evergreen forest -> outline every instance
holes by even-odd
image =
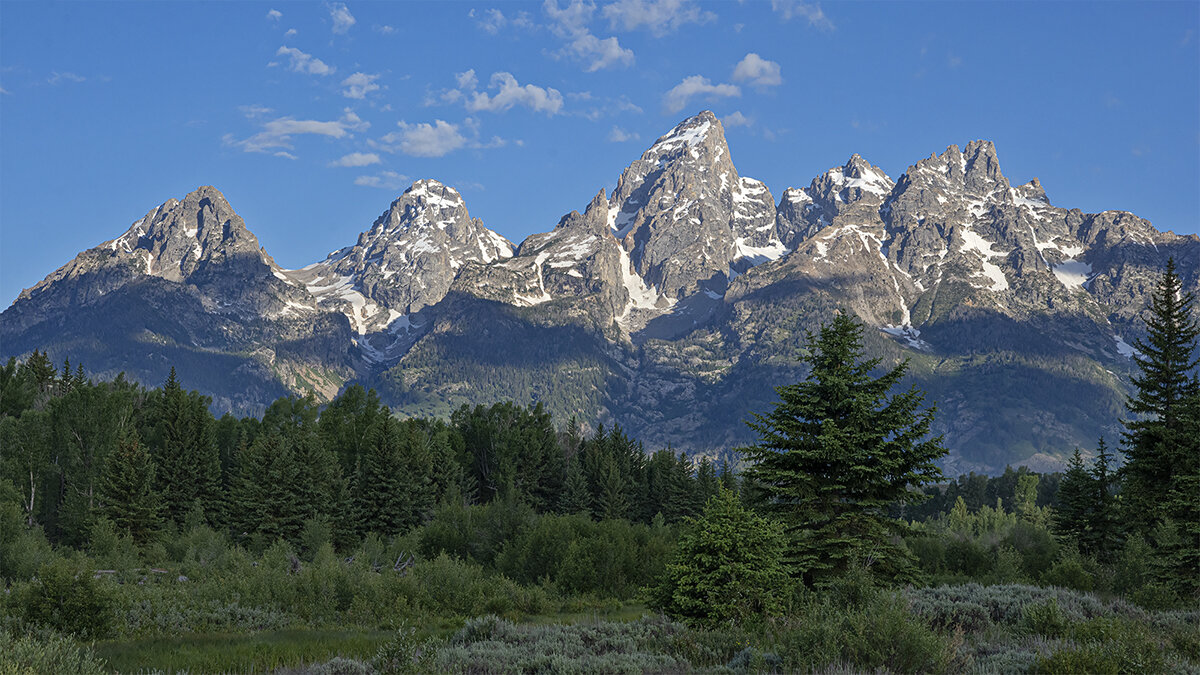
[[[937,409],[917,388],[903,389],[907,363],[888,367],[863,355],[863,326],[843,312],[808,334],[805,380],[778,389],[778,402],[747,420],[758,441],[715,458],[692,458],[667,448],[647,448],[618,427],[590,429],[572,419],[555,419],[540,405],[461,406],[446,418],[398,418],[371,391],[355,385],[324,406],[311,397],[277,399],[261,417],[213,417],[206,396],[184,388],[175,373],[153,390],[123,378],[94,382],[83,364],[55,363],[41,351],[0,368],[0,673],[203,672],[313,673],[970,672],[1109,673],[1200,672],[1200,334],[1194,296],[1184,294],[1172,264],[1159,281],[1134,358],[1138,369],[1120,435],[1071,452],[1065,471],[1045,475],[1014,467],[997,476],[941,474],[942,440],[930,432]]]

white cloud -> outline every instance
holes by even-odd
[[[284,151],[278,151],[273,153],[273,156],[284,158],[292,160],[297,160],[298,158],[297,156],[291,153]]]
[[[5,89],[1,86],[0,87],[0,95],[12,95],[10,94],[12,93]]]
[[[252,119],[263,116],[272,112],[272,109],[258,104],[254,104],[239,106],[238,110],[244,114],[247,118]]]
[[[618,64],[626,66],[632,65],[635,59],[633,51],[620,46],[618,38],[612,37],[601,39],[589,33],[574,38],[565,46],[564,51],[578,60],[588,62],[587,72],[593,72]]]
[[[53,71],[51,77],[48,78],[47,82],[51,85],[56,85],[64,81],[78,83],[86,81],[85,77],[72,72],[63,72]]]
[[[724,127],[729,128],[741,126],[751,126],[753,123],[753,119],[747,117],[739,111],[736,111],[721,119]]]
[[[813,3],[802,0],[771,0],[772,9],[776,12],[786,21],[796,17],[800,17],[806,19],[812,27],[822,30],[833,30],[835,27],[833,23],[824,13],[819,3]]]
[[[337,70],[309,54],[303,52],[299,49],[282,46],[276,52],[277,56],[288,56],[290,60],[288,68],[294,72],[321,75],[329,75]]]
[[[479,13],[473,9],[468,12],[468,17],[472,19],[479,28],[492,35],[498,34],[504,28],[510,26],[517,28],[534,28],[535,26],[528,13],[523,11],[518,12],[510,16],[506,16],[501,10],[492,8]]]
[[[388,133],[382,139],[384,149],[394,152],[399,151],[412,156],[425,157],[440,157],[466,146],[467,140],[459,131],[459,126],[440,120],[436,120],[433,124],[425,123],[409,124],[404,121],[397,122],[401,131]]]
[[[455,80],[458,85],[460,90],[473,90],[477,88],[478,84],[478,80],[474,69],[470,69],[466,71],[455,75]]]
[[[495,35],[507,24],[507,19],[501,10],[495,9],[490,9],[483,12],[481,16],[476,19],[476,25],[486,32]],[[469,14],[470,18],[475,18],[475,13],[473,9]]]
[[[332,31],[337,34],[346,34],[350,28],[356,24],[356,19],[350,12],[344,3],[334,3],[329,6],[332,23],[333,21]]]
[[[372,153],[363,153],[356,152],[345,155],[328,165],[332,167],[362,167],[382,163],[379,155]]]
[[[634,54],[632,50],[622,47],[616,37],[598,38],[590,32],[588,26],[592,20],[596,8],[594,4],[580,0],[571,0],[565,8],[559,7],[557,0],[545,0],[543,9],[551,21],[550,28],[553,33],[564,40],[565,44],[561,53],[576,60],[587,63],[587,72],[593,72],[618,64],[628,66],[634,62]]]
[[[618,0],[602,8],[602,14],[607,18],[614,29],[619,26],[625,30],[632,30],[644,27],[656,36],[662,36],[688,23],[702,24],[716,19],[716,14],[702,10],[690,0]]]
[[[283,14],[279,11],[275,9],[270,9],[265,17],[273,21],[277,21],[282,18]]]
[[[636,141],[640,139],[640,135],[633,132],[628,132],[615,125],[610,132],[607,139],[610,142],[615,142],[617,143],[631,141]]]
[[[376,175],[365,175],[357,177],[354,181],[355,185],[393,190],[397,190],[406,186],[410,180],[409,177],[390,170]]]
[[[713,84],[706,78],[699,75],[693,75],[683,79],[681,83],[670,90],[664,95],[663,104],[668,113],[677,113],[686,107],[693,96],[705,96],[710,99],[721,97],[737,97],[741,95],[740,87],[729,84]]]
[[[530,84],[520,86],[514,76],[507,72],[498,72],[491,75],[489,89],[499,90],[491,97],[485,92],[475,92],[468,97],[466,104],[467,110],[499,112],[508,110],[517,105],[525,106],[536,112],[544,112],[550,115],[558,113],[563,106],[563,97],[557,89],[545,88]],[[469,72],[473,80],[473,71]]]
[[[748,53],[736,66],[733,73],[733,80],[739,82],[746,82],[751,85],[759,88],[782,85],[781,71],[779,63],[763,59],[757,53]]]
[[[363,99],[369,93],[380,89],[380,85],[373,83],[380,75],[371,75],[360,72],[356,72],[342,81],[341,85],[346,88],[342,92],[345,97],[353,99]]]
[[[591,21],[595,11],[595,7],[593,3],[580,0],[569,0],[567,7],[560,8],[557,0],[545,0],[543,6],[544,11],[551,21],[550,27],[553,32],[560,37],[571,37],[588,31],[587,26]]]
[[[284,34],[284,37],[290,37],[294,36],[298,34],[297,30],[293,28],[289,28]]]
[[[346,108],[342,117],[335,121],[299,120],[289,117],[281,117],[264,123],[260,132],[244,140],[237,140],[230,134],[226,134],[223,139],[226,145],[239,147],[245,152],[264,152],[293,149],[293,137],[299,135],[316,135],[340,139],[349,136],[351,131],[363,131],[371,126],[352,111]]]
[[[379,33],[384,35],[388,35],[394,33],[396,29],[390,25],[381,25],[375,24],[372,29]]]

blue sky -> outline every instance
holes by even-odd
[[[413,179],[433,177],[461,189],[471,214],[516,243],[530,233],[549,230],[565,212],[582,208],[601,187],[611,189],[622,169],[679,120],[707,108],[723,117],[738,172],[765,181],[775,197],[859,153],[895,178],[920,158],[981,137],[995,142],[1003,171],[1015,185],[1039,176],[1053,204],[1086,210],[1125,209],[1182,234],[1200,232],[1200,2],[920,3],[693,2],[684,0],[550,0],[544,2],[243,2],[0,2],[0,305],[83,250],[116,236],[155,205],[207,183],[219,187],[272,255],[285,267],[299,267],[353,241]]]

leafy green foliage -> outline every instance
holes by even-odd
[[[114,608],[111,592],[99,581],[93,578],[91,568],[70,559],[58,559],[39,568],[36,579],[23,590],[18,602],[24,621],[85,638],[105,638],[112,628]]]

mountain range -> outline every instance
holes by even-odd
[[[22,294],[0,317],[0,353],[21,356],[37,348],[84,364],[93,375],[126,375],[157,386],[174,364],[186,385],[211,395],[216,412],[255,413],[279,396],[312,392],[325,401],[353,382],[372,386],[399,415],[445,415],[462,404],[541,401],[562,421],[618,425],[650,446],[714,454],[754,439],[744,421],[776,400],[774,387],[797,381],[806,334],[837,311],[852,312],[866,325],[866,351],[885,367],[910,359],[908,379],[938,405],[936,431],[945,435],[947,471],[997,471],[1011,463],[1051,469],[1076,446],[1093,447],[1101,434],[1116,440],[1148,298],[1170,257],[1175,259],[1186,289],[1200,292],[1200,237],[1161,231],[1129,212],[1089,213],[1052,205],[1038,179],[1014,187],[1002,173],[993,143],[977,140],[921,159],[896,180],[857,154],[802,187],[787,187],[777,201],[765,183],[738,174],[719,119],[707,110],[678,124],[622,171],[611,194],[601,189],[585,208],[515,245],[471,216],[460,192],[433,179],[418,180],[349,245],[302,269],[284,269],[274,261],[217,189],[207,186],[154,208],[117,237],[85,251]]]

